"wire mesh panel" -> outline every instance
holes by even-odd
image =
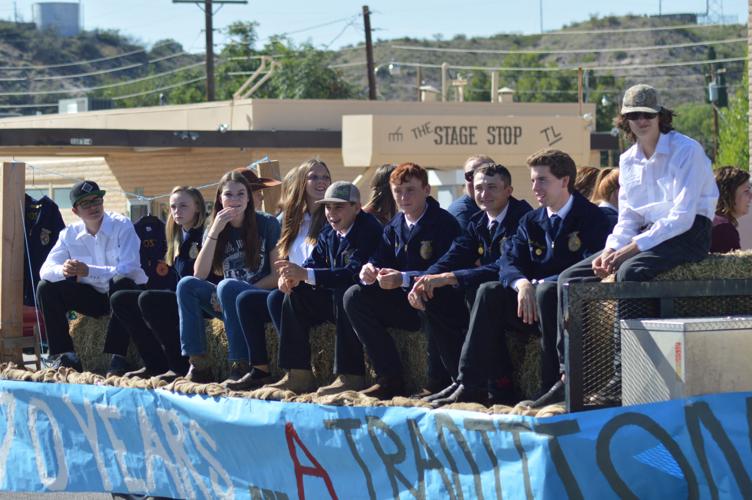
[[[727,280],[627,283],[573,282],[564,285],[562,299],[563,325],[566,344],[567,403],[569,411],[574,411],[621,404],[621,347],[620,320],[629,319],[703,317],[752,314],[752,280]]]

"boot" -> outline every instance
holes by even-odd
[[[316,392],[317,396],[321,396],[337,394],[347,391],[362,391],[365,387],[365,377],[361,375],[341,374],[330,384],[319,388]]]
[[[384,400],[389,399],[402,394],[404,391],[404,383],[401,376],[396,376],[380,376],[372,386],[359,392],[365,396]]]
[[[264,388],[273,389],[280,391],[290,391],[296,394],[301,394],[313,392],[316,390],[316,383],[311,370],[295,369],[290,369],[281,380],[275,383],[264,386]]]
[[[238,391],[247,391],[257,389],[272,382],[273,376],[269,373],[254,367],[247,373],[240,378],[234,381],[228,379],[221,384],[229,390]]]

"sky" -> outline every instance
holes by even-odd
[[[448,39],[459,33],[468,36],[485,36],[501,33],[535,34],[544,31],[556,30],[567,24],[588,19],[592,15],[653,15],[663,13],[705,12],[707,2],[732,22],[745,23],[747,19],[748,0],[573,0],[569,1],[553,0],[486,0],[372,0],[369,4],[374,40],[406,37],[433,39],[436,33]],[[249,0],[247,4],[215,5],[214,28],[220,30],[236,20],[257,21],[261,45],[271,35],[285,33],[296,42],[311,42],[315,47],[336,49],[364,41],[362,9],[367,0]],[[195,3],[175,3],[171,0],[81,0],[84,29],[116,29],[140,42],[150,45],[165,38],[175,38],[188,52],[204,52],[204,13]],[[21,21],[32,21],[32,0],[0,0],[0,19],[13,20],[16,13]],[[215,44],[221,46],[224,37],[220,32],[215,34]]]

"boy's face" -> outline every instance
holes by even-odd
[[[500,213],[506,206],[513,190],[511,186],[507,186],[500,175],[486,175],[478,171],[474,176],[474,200],[481,210],[495,214]]]
[[[103,201],[103,197],[96,195],[91,195],[82,199],[77,202],[75,207],[72,208],[73,213],[83,220],[86,223],[91,223],[100,221],[104,217]]]
[[[401,183],[390,183],[393,197],[399,209],[412,219],[421,215],[425,207],[427,197],[430,195],[430,186],[422,184],[421,180],[415,177],[412,177]]]
[[[537,200],[542,206],[557,209],[561,208],[568,198],[570,193],[568,189],[569,177],[565,176],[560,179],[556,178],[551,172],[549,166],[530,166],[532,190]]]
[[[327,202],[325,205],[325,214],[328,222],[335,231],[344,231],[351,227],[360,210],[360,204],[354,202],[350,203],[342,202]]]

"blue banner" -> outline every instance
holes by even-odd
[[[161,391],[79,385],[0,381],[0,489],[15,491],[104,491],[137,493],[180,498],[447,498],[451,499],[580,498],[752,498],[751,393],[724,394],[649,405],[594,411],[543,419],[412,408],[335,407],[184,395]]]

